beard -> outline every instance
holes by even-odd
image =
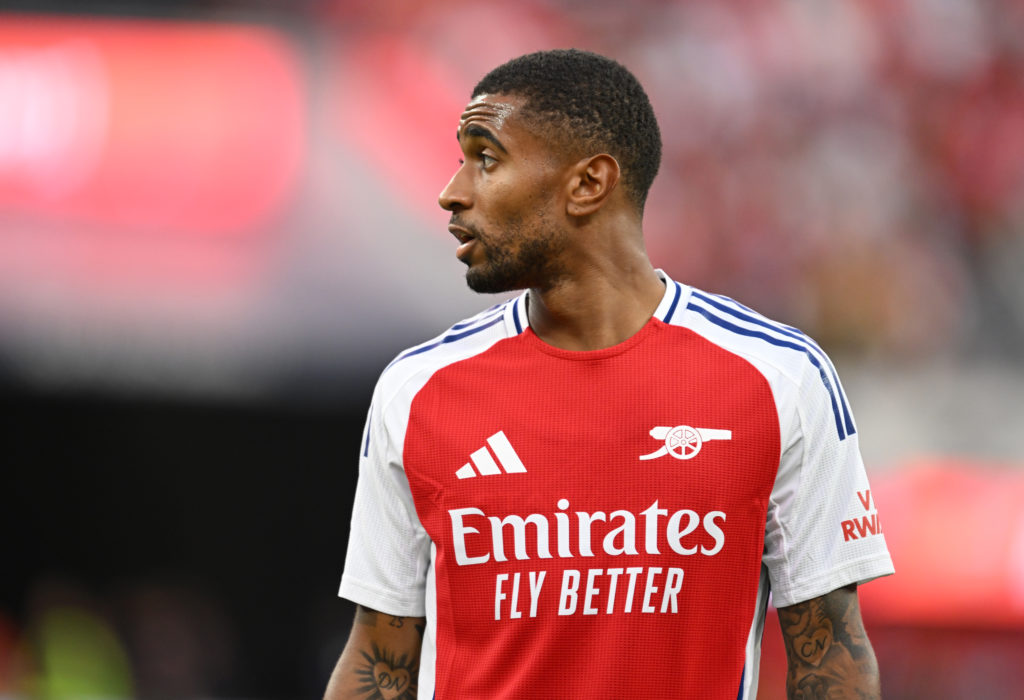
[[[557,234],[546,230],[540,225],[527,231],[520,220],[509,222],[504,239],[519,243],[516,247],[496,243],[476,231],[478,245],[483,245],[484,261],[469,268],[466,274],[467,285],[474,291],[480,293],[500,293],[529,288],[547,288],[566,274],[560,261],[566,242]]]

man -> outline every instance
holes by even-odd
[[[457,128],[464,159],[441,195],[470,287],[479,292],[527,291],[396,357],[379,379],[367,420],[349,547],[340,593],[358,604],[354,627],[327,689],[327,698],[754,698],[760,641],[769,589],[779,610],[789,660],[790,697],[878,697],[877,666],[861,621],[855,586],[893,571],[861,462],[853,419],[834,370],[821,349],[797,330],[772,322],[729,299],[695,290],[654,269],[644,251],[641,222],[646,195],[660,163],[659,128],[644,90],[624,67],[592,53],[559,50],[526,55],[495,69],[478,84]]]

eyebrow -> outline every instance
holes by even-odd
[[[465,128],[465,134],[470,137],[481,137],[491,142],[504,153],[508,152],[507,150],[497,137],[489,130],[484,127],[477,124],[471,124]],[[461,132],[457,131],[457,140],[461,142]]]

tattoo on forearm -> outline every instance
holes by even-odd
[[[790,698],[801,700],[818,700],[846,698],[878,698],[878,678],[876,661],[857,611],[855,594],[825,596],[779,610],[780,622],[790,663],[787,678],[787,691]]]
[[[355,614],[355,622],[359,624],[372,626],[376,625],[383,616],[378,612],[374,610],[360,606],[357,606]],[[404,627],[408,618],[397,616],[389,616],[388,626],[398,629]],[[425,623],[414,624],[414,630],[416,628],[422,640],[425,632]]]
[[[417,686],[418,668],[416,663],[405,654],[398,656],[387,648],[380,648],[374,642],[370,651],[362,651],[363,662],[358,671],[360,685],[358,690],[369,700],[415,700],[417,696]]]

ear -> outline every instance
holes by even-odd
[[[573,166],[569,186],[569,194],[567,204],[567,214],[578,217],[591,215],[601,208],[618,184],[620,177],[620,167],[615,158],[608,154],[600,154],[582,159]]]

